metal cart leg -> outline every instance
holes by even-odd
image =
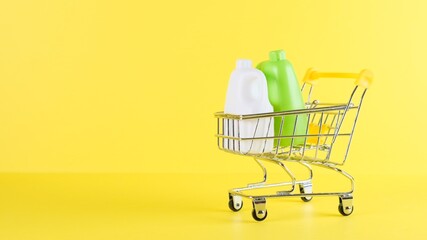
[[[339,197],[339,204],[338,209],[340,213],[344,216],[348,216],[351,215],[354,209],[353,202],[353,196],[352,194],[354,191],[355,186],[354,179],[350,174],[342,170],[331,164],[315,164],[318,166],[325,167],[325,168],[333,170],[341,174],[350,180],[351,186],[351,190],[347,192],[341,193],[331,193],[331,194],[340,196]]]
[[[255,158],[254,159],[258,165],[263,171],[263,180],[259,182],[253,183],[248,184],[248,187],[253,187],[261,185],[264,185],[266,183],[267,179],[267,171],[265,167],[259,159]]]
[[[292,188],[290,190],[284,191],[278,191],[277,194],[280,195],[287,195],[294,191],[295,190],[296,180],[295,176],[294,175],[285,164],[279,161],[276,161],[277,164],[281,166],[292,180]]]
[[[309,179],[299,184],[299,189],[301,194],[306,194],[306,193],[310,194],[313,193],[312,184],[313,175],[313,171],[310,165],[303,162],[298,162],[302,165],[308,169],[310,174],[309,177]],[[304,196],[300,198],[305,202],[308,202],[312,200],[313,197],[311,196]]]

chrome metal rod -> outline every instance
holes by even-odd
[[[364,90],[359,103],[359,108],[357,110],[353,125],[349,140],[349,143],[348,143],[345,155],[343,162],[343,165],[346,162],[348,155],[352,140],[356,125],[360,111],[361,107],[366,91],[366,89]]]
[[[344,171],[332,165],[326,164],[314,164],[317,166],[322,167],[333,170],[347,178],[350,182],[352,188],[348,191],[326,192],[312,193],[308,193],[292,194],[293,191],[296,184],[303,183],[307,181],[298,181],[286,182],[274,184],[268,184],[260,186],[256,186],[243,188],[235,188],[230,190],[229,192],[234,195],[237,195],[248,198],[257,198],[261,197],[268,198],[291,197],[316,196],[337,196],[348,195],[353,193],[355,188],[354,179],[351,175]],[[287,185],[292,185],[293,187],[291,191],[282,191],[277,194],[259,195],[255,195],[245,194],[240,191],[243,191],[264,188],[281,186],[285,186]]]
[[[241,129],[240,126],[240,120],[237,120],[237,135],[239,139],[241,138],[240,133],[241,132],[240,129]],[[238,142],[238,150],[240,153],[241,149],[241,142],[240,140],[236,142]]]
[[[352,92],[349,101],[348,99],[348,104],[347,104],[345,109],[343,110],[343,114],[340,120],[338,121],[337,119],[337,125],[335,131],[335,135],[332,140],[331,145],[331,149],[328,154],[327,157],[327,159],[329,159],[331,155],[334,144],[336,140],[341,127],[346,115],[348,111],[351,107],[350,106],[352,102],[353,97],[358,88],[358,86],[356,86]],[[340,116],[339,114],[338,116]]]
[[[319,121],[320,125],[319,129],[318,134],[316,145],[315,154],[315,159],[316,159],[318,155],[319,145],[321,137],[322,136],[318,136],[321,134],[322,129],[322,125],[324,113],[322,111]]]
[[[296,137],[300,138],[307,137],[317,137],[336,136],[334,135],[341,136],[350,136],[351,133],[342,133],[338,134],[310,134],[304,135],[286,136],[279,136],[263,137],[245,138],[232,137],[228,136],[220,135],[215,135],[215,137],[219,137],[220,138],[236,140],[247,141],[255,140],[274,139],[292,138]]]
[[[284,122],[284,116],[282,116],[281,121],[279,133],[279,137],[283,136],[282,135],[283,126]],[[280,147],[281,139],[280,137],[277,142],[276,151],[276,156],[278,153],[278,151]]]
[[[264,165],[256,158],[254,158],[254,159],[260,168],[262,169],[263,173],[263,180],[260,182],[252,183],[248,184],[248,187],[252,187],[261,185],[265,184],[265,183],[267,180],[267,171]]]
[[[270,137],[269,134],[272,121],[273,123],[273,118],[270,118],[270,120],[268,124],[268,127],[266,133],[266,137]],[[263,148],[262,153],[265,153],[265,151],[268,139],[265,139],[264,143],[264,147]]]
[[[286,186],[290,186],[293,185],[293,182],[285,181],[287,182],[271,183],[259,184],[251,185],[247,184],[249,185],[245,187],[239,187],[230,189],[229,192],[232,193],[240,192],[244,191],[260,189],[269,188]],[[296,182],[295,180],[295,185],[298,184],[302,184],[307,182],[307,180],[297,180]],[[283,191],[286,192],[288,191]]]
[[[353,192],[329,192],[309,193],[304,193],[294,194],[290,193],[286,194],[277,194],[259,195],[255,195],[245,194],[240,191],[236,191],[230,190],[229,192],[234,195],[235,195],[251,199],[258,198],[273,198],[292,197],[310,197],[329,196],[337,196],[348,195],[352,193]]]
[[[325,107],[319,107],[307,109],[302,109],[285,111],[273,112],[254,114],[240,115],[226,114],[222,112],[218,112],[213,116],[217,117],[229,119],[238,119],[242,120],[253,119],[261,118],[274,117],[284,116],[288,115],[305,114],[319,112],[334,111],[341,110],[345,110],[348,106],[350,110],[351,109],[359,108],[356,106],[351,106],[350,108],[348,104],[342,104],[340,105],[331,106]]]
[[[292,189],[287,191],[280,191],[283,192],[293,192],[295,190],[296,180],[295,176],[294,175],[284,163],[280,161],[276,161],[276,163],[282,167],[291,179],[292,181]]]
[[[295,141],[295,135],[297,127],[297,125],[298,117],[301,115],[296,115],[294,123],[292,136],[294,136],[291,139],[290,149],[293,149],[294,139]],[[288,156],[290,159],[292,151],[289,151],[289,156]]]
[[[313,171],[310,165],[304,162],[298,162],[305,167],[307,170],[308,168],[309,174],[309,179],[307,180],[312,180],[313,178]]]

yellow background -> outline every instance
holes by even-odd
[[[198,234],[215,231],[229,238],[260,235],[266,230],[278,234],[286,227],[292,228],[292,236],[311,237],[346,232],[348,236],[369,237],[369,232],[377,231],[380,226],[371,223],[384,221],[384,235],[397,238],[410,232],[421,238],[423,229],[419,224],[427,213],[424,207],[427,162],[424,157],[426,80],[425,61],[427,54],[427,2],[419,0],[393,1],[271,1],[96,1],[92,0],[56,1],[2,1],[0,5],[0,162],[2,197],[0,219],[9,226],[0,230],[1,239],[43,239],[47,237],[76,239],[79,232],[91,239],[119,238],[120,233],[129,233],[122,239],[140,239],[144,236],[166,236],[161,227],[163,219],[170,219],[163,225],[182,236],[197,238]],[[238,58],[250,58],[256,63],[267,59],[269,50],[285,49],[300,80],[308,67],[315,67],[320,70],[357,72],[363,68],[371,68],[375,74],[375,82],[368,92],[357,128],[347,168],[361,182],[356,196],[360,199],[353,216],[344,220],[336,215],[336,201],[309,205],[304,207],[297,201],[285,202],[270,211],[273,223],[255,226],[250,219],[250,202],[246,203],[246,211],[232,215],[226,208],[226,189],[232,185],[246,182],[247,174],[257,176],[256,166],[248,159],[223,153],[216,149],[214,112],[222,110],[229,76]],[[317,225],[330,221],[326,231]],[[310,230],[313,235],[297,235]],[[286,214],[286,205],[291,208],[290,215]],[[332,96],[341,92],[331,89]]]

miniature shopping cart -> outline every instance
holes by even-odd
[[[221,112],[216,113],[217,123],[217,138],[218,146],[221,150],[235,154],[253,157],[264,173],[262,182],[249,184],[245,187],[229,189],[229,208],[233,211],[239,211],[243,205],[243,198],[248,198],[252,200],[253,206],[252,217],[259,222],[267,217],[266,198],[299,197],[305,202],[309,202],[314,196],[339,196],[339,202],[338,210],[344,217],[349,215],[354,211],[353,202],[354,180],[352,176],[338,167],[343,165],[346,161],[364,96],[373,78],[373,74],[368,70],[363,70],[359,73],[339,73],[319,72],[310,68],[305,75],[302,90],[303,96],[308,95],[305,109],[257,114],[243,115],[234,115]],[[346,97],[342,104],[332,103],[323,103],[317,99],[313,99],[314,88],[317,87],[320,78],[341,79],[347,78],[356,80],[355,85],[349,89],[350,98]],[[313,192],[313,171],[312,166],[318,166],[330,170],[343,176],[350,181],[349,191]],[[262,161],[271,162],[280,166],[290,178],[288,182],[267,183],[267,170]],[[276,121],[280,121],[280,131],[287,124],[293,124],[294,129],[292,134],[275,133],[271,136],[271,131],[266,131],[261,137],[259,132],[261,123],[268,122],[267,126],[273,128]],[[308,171],[308,177],[298,179],[288,166],[292,162]],[[253,122],[255,126],[252,136],[240,136],[240,126],[249,121]],[[304,121],[304,132],[296,130],[298,121]],[[287,189],[269,193],[263,193],[279,187]],[[342,89],[328,88],[331,92],[346,92]],[[270,147],[266,147],[269,140],[274,142]],[[279,142],[287,140],[288,144],[283,144]],[[252,146],[259,146],[254,152]],[[264,143],[264,147],[259,148],[260,143]],[[250,147],[241,148],[242,145],[248,146],[248,142]],[[254,190],[261,193],[253,194]]]

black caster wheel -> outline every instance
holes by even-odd
[[[339,203],[338,210],[343,216],[347,216],[351,215],[354,209],[353,202],[353,198],[350,194],[350,196],[340,196],[339,199]]]
[[[313,198],[314,197],[301,197],[302,201],[307,202],[311,201]]]
[[[262,221],[266,219],[268,214],[267,210],[259,211],[258,212],[254,209],[253,208],[252,214],[253,218],[257,221]]]
[[[300,188],[300,192],[301,194],[308,193],[312,193],[312,186],[311,184],[303,185],[301,184],[299,188]],[[310,201],[314,198],[310,196],[304,196],[300,198],[303,200],[301,201],[308,202]]]
[[[343,216],[347,216],[351,215],[354,209],[354,206],[347,206],[345,209],[342,204],[339,204],[338,209],[338,210]]]
[[[240,197],[236,197],[230,196],[229,199],[228,205],[231,211],[232,210],[233,212],[237,212],[241,210],[243,206],[243,202],[241,198]]]

